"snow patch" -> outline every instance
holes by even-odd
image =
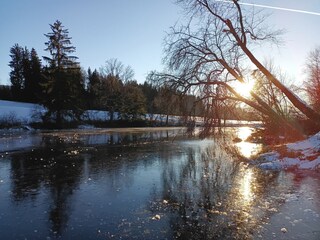
[[[287,144],[283,146],[285,146],[289,152],[296,152],[297,157],[292,158],[292,157],[281,156],[280,153],[275,151],[262,154],[255,160],[251,163],[258,165],[261,169],[279,170],[291,168],[295,168],[308,170],[320,169],[320,132],[312,136],[311,136],[305,140]]]
[[[80,125],[79,124],[78,129],[95,129],[95,126],[86,124],[82,125]]]
[[[14,119],[22,123],[27,124],[31,122],[36,122],[40,121],[40,117],[41,113],[45,111],[45,109],[40,105],[36,104],[19,102],[0,100],[0,118],[11,117],[9,116],[16,118]]]

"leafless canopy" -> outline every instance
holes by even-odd
[[[106,61],[105,66],[101,68],[101,72],[106,76],[110,76],[119,78],[123,83],[126,83],[134,80],[134,70],[129,66],[125,66],[122,62],[115,58],[111,58]]]
[[[261,106],[253,101],[244,98],[233,89],[231,82],[236,80],[243,83],[250,70],[248,66],[248,57],[241,47],[241,45],[254,47],[263,42],[269,41],[273,43],[277,43],[277,37],[283,31],[271,31],[263,24],[266,17],[252,8],[247,11],[243,12],[237,4],[222,2],[201,0],[176,1],[184,8],[186,16],[190,20],[184,25],[177,25],[171,28],[165,40],[165,49],[166,57],[164,60],[168,68],[167,74],[162,74],[160,79],[170,86],[183,92],[192,92],[203,98],[210,98],[223,101],[229,99],[241,101],[246,103],[262,112],[267,112]]]
[[[320,46],[319,46],[313,50],[309,53],[306,65],[306,71],[307,79],[304,84],[305,85],[305,89],[311,103],[315,109],[320,110]]]
[[[255,48],[263,46],[267,43],[280,44],[279,37],[284,31],[270,29],[265,23],[267,16],[253,8],[241,9],[238,0],[223,1],[213,0],[176,0],[177,4],[181,5],[185,12],[187,24],[177,25],[171,28],[165,40],[165,49],[166,57],[164,61],[167,67],[166,74],[153,74],[153,78],[185,93],[192,92],[203,98],[209,98],[223,101],[230,99],[244,102],[263,114],[276,119],[281,118],[273,109],[256,94],[252,92],[252,99],[247,99],[237,93],[229,82],[236,81],[244,82],[255,71],[259,71],[268,81],[282,92],[294,106],[309,118],[316,121],[320,120],[320,116],[309,107],[295,94],[280,81],[258,60],[253,52]]]

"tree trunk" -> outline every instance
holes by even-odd
[[[59,109],[56,113],[56,123],[59,128],[62,127],[62,115],[60,110]]]
[[[113,110],[109,110],[109,121],[112,122],[113,122],[114,118],[114,111]]]
[[[306,104],[296,95],[285,86],[277,79],[270,72],[270,71],[265,68],[253,55],[246,47],[242,47],[243,51],[247,54],[250,59],[266,77],[269,81],[273,83],[278,89],[286,95],[286,96],[296,108],[297,108],[304,114],[309,118],[318,124],[320,120],[320,114],[319,114],[312,109]]]
[[[306,116],[310,119],[317,124],[319,124],[320,120],[320,114],[319,114],[312,109],[305,103],[296,95],[285,86],[276,78],[273,75],[268,69],[263,66],[260,62],[252,53],[247,47],[245,42],[243,42],[237,33],[237,32],[230,21],[226,20],[225,22],[226,24],[229,28],[231,33],[235,39],[237,43],[243,51],[248,57],[255,66],[265,75],[267,79],[275,85],[281,92],[285,94],[285,95],[297,109],[298,109]]]

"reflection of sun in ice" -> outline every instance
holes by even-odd
[[[254,82],[253,81],[242,83],[238,81],[238,82],[235,83],[234,86],[235,91],[241,95],[241,96],[246,97],[250,97],[250,93],[253,88],[254,84]]]
[[[240,127],[239,129],[238,127],[237,137],[241,139],[243,141],[236,144],[240,152],[243,156],[248,158],[258,151],[257,147],[258,145],[254,143],[245,142],[246,139],[252,134],[253,130],[252,128],[248,127]],[[252,169],[247,169],[243,168],[242,171],[243,175],[240,182],[240,193],[245,204],[246,203],[250,203],[253,197],[252,187],[253,173]]]
[[[235,210],[239,213],[236,218],[236,221],[240,223],[253,223],[259,220],[255,217],[256,211],[255,207],[256,202],[255,200],[257,196],[256,194],[257,180],[254,170],[243,165],[239,169],[238,174],[236,178],[236,185],[234,189],[234,200],[233,198]]]
[[[248,127],[240,127],[242,128],[238,128],[238,133],[237,131],[238,138],[239,138],[244,141],[252,134],[252,128]]]
[[[260,144],[245,142],[245,141],[252,133],[253,129],[249,127],[240,127],[242,128],[238,128],[237,137],[241,139],[243,141],[236,144],[242,156],[249,158],[258,153],[261,151],[262,147]]]
[[[242,197],[244,204],[248,204],[252,201],[253,197],[252,185],[253,179],[253,173],[252,169],[246,169],[245,171],[244,169],[244,174],[242,180],[241,178],[240,187],[240,193],[242,196]]]
[[[240,142],[236,144],[242,156],[246,157],[244,158],[249,158],[258,153],[261,149],[261,145],[258,145],[254,143],[244,142]]]

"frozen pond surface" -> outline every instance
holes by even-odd
[[[267,171],[258,169],[240,161],[224,150],[226,145],[221,141],[209,139],[204,140],[192,139],[182,136],[180,129],[142,131],[133,129],[129,131],[121,130],[117,131],[87,130],[41,133],[0,137],[0,231],[1,239],[320,239],[320,179],[319,172],[311,171]],[[242,142],[237,144],[241,152],[248,157],[258,147]],[[243,134],[249,128],[239,128],[236,132]]]

